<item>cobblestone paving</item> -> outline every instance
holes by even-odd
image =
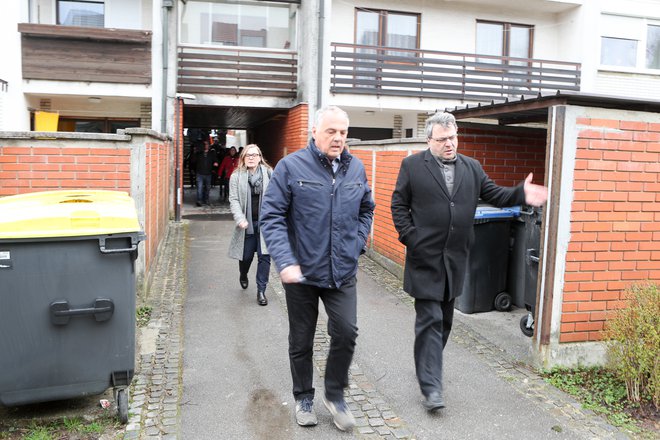
[[[155,352],[139,355],[136,374],[131,385],[129,412],[129,422],[126,428],[124,439],[178,439],[179,414],[178,410],[182,394],[183,342],[183,305],[186,289],[186,277],[185,264],[180,264],[186,260],[185,236],[188,224],[171,222],[169,226],[167,238],[158,259],[153,281],[143,304],[153,307],[150,322],[144,331],[156,333]]]
[[[146,331],[157,332],[155,352],[139,356],[138,368],[131,387],[129,421],[123,439],[176,439],[180,421],[178,408],[182,394],[183,342],[183,304],[186,286],[185,265],[180,263],[186,261],[185,240],[187,225],[185,221],[181,223],[171,223],[163,250],[157,262],[156,271],[145,303],[152,307],[152,315]],[[518,364],[500,349],[463,324],[455,320],[451,338],[453,343],[460,344],[492,368],[496,374],[529,399],[531,404],[540,404],[573,429],[594,439],[625,439],[629,437],[591,411],[583,410],[578,402],[543,381],[541,377],[526,366]],[[346,400],[358,423],[353,434],[359,439],[415,439],[407,425],[392,409],[354,361],[349,373],[349,387],[345,394]],[[372,260],[361,257],[360,267],[390,294],[394,295],[407,306],[413,307],[413,301],[401,288],[401,281]],[[319,318],[314,347],[314,363],[319,375],[323,374],[329,346],[329,337],[326,330],[327,323]],[[278,274],[272,271],[270,286],[282,307],[286,308],[284,293]]]

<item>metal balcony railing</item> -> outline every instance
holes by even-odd
[[[332,43],[331,62],[331,93],[401,96],[405,97],[451,99],[466,101],[491,101],[515,96],[534,95],[564,91],[580,91],[581,64],[577,63],[538,59],[504,57],[413,49],[406,49],[338,43]]]
[[[297,94],[297,53],[293,51],[250,48],[185,46],[180,44],[178,56],[178,92],[188,93],[246,95],[288,98],[295,98]]]

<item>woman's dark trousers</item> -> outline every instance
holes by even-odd
[[[270,255],[261,253],[260,236],[258,229],[255,234],[246,234],[244,244],[243,259],[239,261],[239,270],[241,275],[247,276],[253,260],[255,252],[258,256],[257,275],[256,274],[257,291],[264,292],[268,283],[270,267]]]

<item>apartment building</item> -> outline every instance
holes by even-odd
[[[254,132],[257,139],[262,124],[285,117],[296,105],[307,102],[312,110],[330,103],[346,108],[352,119],[351,137],[362,139],[417,137],[422,120],[432,110],[564,91],[647,99],[660,96],[660,2],[653,0],[532,0],[527,2],[484,0],[427,1],[366,0],[358,2],[323,0],[236,1],[224,0],[11,0],[4,8],[2,31],[5,63],[1,68],[3,130],[27,130],[34,127],[34,111],[44,110],[60,113],[60,130],[112,132],[128,126],[148,127],[172,135],[177,96],[184,102],[183,127],[242,129]]]

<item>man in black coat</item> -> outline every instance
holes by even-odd
[[[479,199],[499,207],[523,204],[540,207],[547,199],[547,187],[531,184],[532,176],[531,172],[522,184],[511,188],[500,187],[489,178],[478,161],[458,153],[457,125],[454,116],[448,113],[437,113],[426,121],[427,150],[407,157],[402,162],[391,203],[393,221],[400,240],[407,248],[404,275],[404,290],[415,298],[416,319],[414,353],[417,378],[424,398],[423,405],[430,412],[445,406],[442,383],[442,353],[451,331],[455,298],[462,293],[470,246],[474,240],[474,217]]]

